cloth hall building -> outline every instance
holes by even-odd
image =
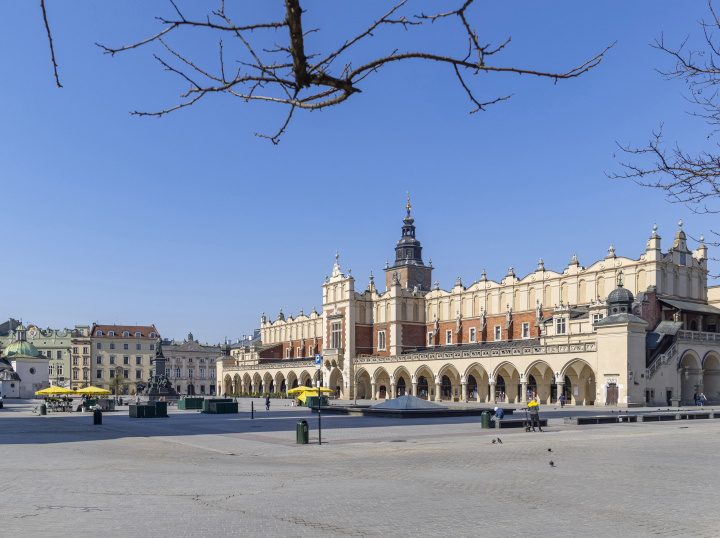
[[[616,255],[612,244],[604,258],[584,268],[574,255],[567,267],[558,272],[545,268],[542,258],[534,272],[519,279],[512,269],[498,282],[483,277],[466,288],[460,279],[447,291],[432,283],[432,263],[425,264],[409,203],[392,264],[385,265],[385,292],[378,289],[372,275],[365,289],[358,289],[350,272],[343,274],[338,259],[322,286],[322,311],[285,317],[281,310],[276,320],[261,316],[260,340],[218,359],[218,393],[281,392],[299,385],[314,385],[319,375],[323,385],[345,399],[387,399],[408,393],[431,400],[524,403],[531,397],[550,404],[564,394],[567,405],[634,406],[649,404],[675,405],[692,402],[694,393],[704,393],[710,402],[720,402],[720,309],[713,305],[713,293],[720,290],[712,288],[709,303],[707,283],[707,248],[703,241],[691,252],[681,223],[670,248],[663,252],[656,226],[637,259]],[[316,371],[313,356],[322,354],[322,368]]]

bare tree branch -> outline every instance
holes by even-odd
[[[56,83],[59,88],[64,87],[60,84],[57,68],[58,67],[55,59],[53,43],[45,6],[45,0],[40,0],[41,7],[44,21],[49,42],[51,53],[51,59],[53,66]]]
[[[351,36],[325,54],[306,52],[305,36],[320,29],[303,30],[303,12],[299,0],[283,0],[286,15],[283,21],[236,25],[226,12],[223,0],[220,10],[210,12],[204,20],[191,20],[185,16],[175,0],[169,0],[177,16],[173,18],[156,17],[166,28],[151,37],[136,43],[117,48],[100,45],[106,53],[111,55],[160,42],[175,60],[171,63],[156,56],[166,70],[175,73],[191,86],[182,96],[183,103],[155,112],[136,112],[132,114],[159,116],[191,105],[207,94],[225,93],[247,101],[258,100],[290,106],[290,111],[283,125],[274,136],[259,135],[277,144],[288,125],[296,109],[315,110],[340,104],[361,91],[360,82],[383,66],[411,60],[429,60],[452,68],[461,86],[475,107],[471,113],[508,98],[512,95],[489,100],[477,98],[471,77],[494,72],[524,74],[553,79],[555,82],[580,76],[598,65],[611,45],[589,60],[569,70],[558,72],[512,66],[490,65],[488,60],[505,49],[510,39],[495,47],[482,43],[468,21],[467,12],[475,0],[463,0],[459,9],[433,15],[411,15],[401,13],[412,0],[399,0],[392,8],[361,32]],[[454,19],[458,20],[461,29],[467,36],[469,48],[456,55],[440,54],[431,50],[397,52],[396,46],[391,54],[381,54],[355,68],[350,54],[357,44],[373,38],[380,29],[399,26],[407,30]],[[173,46],[168,40],[170,35],[183,30],[200,30],[227,33],[243,45],[236,62],[239,67],[234,76],[229,74],[225,64],[230,50],[220,39],[220,68],[216,70],[214,61],[206,67],[190,57],[195,51],[180,52],[189,40],[180,40]],[[271,50],[254,44],[257,40],[256,31],[278,30],[285,27],[289,30],[284,39]],[[341,73],[333,74],[334,61],[344,58]],[[283,58],[275,62],[278,54]]]

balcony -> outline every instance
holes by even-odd
[[[680,330],[677,334],[678,339],[683,340],[701,341],[714,342],[720,342],[720,333],[715,333],[695,331],[690,331]]]

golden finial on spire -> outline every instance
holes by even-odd
[[[410,216],[411,207],[409,194],[409,190],[405,192],[408,195],[407,200],[408,203],[407,203],[406,207],[408,216]]]

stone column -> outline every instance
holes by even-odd
[[[528,386],[527,382],[522,382],[521,385],[522,389],[521,400],[520,398],[521,403],[526,403],[528,402],[527,397],[527,386]]]
[[[236,389],[237,385],[236,381],[232,381],[232,392],[234,395],[237,391]]]
[[[436,382],[435,387],[435,400],[436,402],[440,402],[442,401],[441,388],[441,384],[440,382]]]
[[[377,400],[377,382],[373,380],[371,383],[372,398],[370,399],[374,400]]]
[[[494,404],[496,401],[495,389],[496,385],[494,381],[489,383],[490,387],[490,390],[489,403]]]
[[[559,404],[560,399],[559,401],[560,396],[564,393],[564,381],[562,382],[556,382],[557,388],[557,395],[556,400]],[[569,404],[572,402],[566,401],[565,404]]]
[[[462,382],[461,385],[461,400],[463,403],[467,403],[468,399],[467,388],[467,382]]]
[[[415,397],[419,396],[418,395],[418,384],[417,382],[413,382],[412,385],[412,395]]]
[[[396,392],[396,385],[395,383],[391,383],[390,388],[390,398],[393,399],[397,397]]]

